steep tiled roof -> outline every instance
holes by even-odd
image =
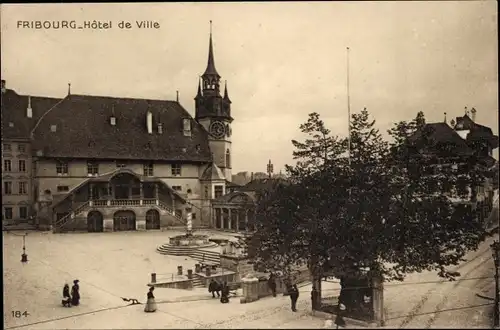
[[[2,103],[1,109],[2,113],[2,139],[28,139],[30,135],[30,131],[37,120],[41,115],[62,99],[55,98],[20,95],[12,90],[8,89],[2,95],[1,101]],[[27,118],[27,110],[29,102],[31,103],[32,113],[32,118]]]
[[[216,164],[212,162],[205,170],[201,176],[201,180],[211,181],[216,180],[225,180],[225,177],[222,171]]]
[[[222,196],[215,200],[216,203],[254,203],[255,201],[255,193],[253,192],[246,192],[236,191]]]
[[[251,181],[244,186],[237,188],[237,191],[254,191],[252,192],[266,190],[272,188],[278,184],[281,183],[285,182],[285,180],[277,178],[264,178],[262,179],[255,179]]]
[[[211,160],[211,153],[209,148],[207,132],[199,125],[179,103],[174,101],[153,100],[80,95],[69,95],[51,111],[45,115],[34,131],[34,148],[38,155],[49,157],[75,157],[105,159],[136,159],[149,160],[198,161],[207,162]],[[183,130],[183,119],[189,119],[191,127],[191,136],[185,136]],[[148,109],[152,114],[152,135],[147,132],[146,117]],[[116,117],[116,123],[113,127],[110,122],[111,117]],[[158,133],[158,123],[162,124],[162,133]],[[55,132],[51,131],[54,126]]]
[[[422,147],[428,151],[439,145],[447,145],[453,148],[449,150],[459,154],[472,154],[473,150],[468,146],[464,139],[461,138],[456,131],[454,131],[447,123],[428,123],[421,130],[417,131],[414,135],[409,138],[410,142],[422,144]]]

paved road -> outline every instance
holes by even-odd
[[[411,311],[407,313],[408,317],[402,319],[399,324],[392,322],[394,326],[401,328],[441,328],[445,327],[460,328],[482,328],[491,326],[492,302],[479,297],[477,294],[494,297],[494,267],[490,247],[493,237],[481,245],[479,250],[470,254],[468,260],[460,265],[457,270],[462,274],[458,281],[441,283],[431,285]]]

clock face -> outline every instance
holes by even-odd
[[[226,133],[226,130],[224,124],[218,121],[214,121],[216,122],[212,122],[209,129],[212,136],[219,139],[224,137]]]

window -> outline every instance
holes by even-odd
[[[216,199],[222,196],[223,196],[223,186],[221,185],[217,185],[214,187],[214,191],[215,197]]]
[[[4,171],[7,172],[11,172],[12,170],[12,165],[11,160],[4,160]]]
[[[12,182],[7,181],[5,182],[4,183],[4,194],[7,195],[11,195],[12,193]]]
[[[99,167],[97,163],[89,161],[88,163],[87,161],[87,169],[88,175],[97,175],[99,171]]]
[[[57,186],[57,191],[60,192],[65,192],[69,191],[69,186]]]
[[[227,149],[226,154],[226,166],[227,168],[231,168],[231,164],[230,162],[231,160],[230,153],[229,149]]]
[[[23,206],[19,207],[19,217],[22,219],[27,219],[28,217],[28,210],[26,206]]]
[[[205,185],[204,190],[205,199],[208,199],[209,197],[209,188],[210,187],[206,186]]]
[[[26,172],[26,161],[24,160],[19,160],[19,164],[18,162],[19,168],[19,172]]]
[[[18,151],[22,153],[26,152],[26,145],[24,144],[19,144],[18,147]]]
[[[175,216],[178,218],[182,218],[182,210],[178,209],[176,209],[175,212]]]
[[[11,145],[9,144],[3,144],[3,151],[11,151],[12,149],[11,150]]]
[[[143,174],[146,176],[153,176],[154,174],[154,166],[152,162],[148,163],[143,165]]]
[[[68,163],[64,161],[58,161],[56,165],[56,171],[58,175],[62,175],[66,174],[67,176],[68,172]]]
[[[11,220],[13,217],[13,212],[12,207],[5,207],[4,210],[4,216],[6,220]]]
[[[122,168],[126,167],[126,162],[124,161],[120,161],[116,160],[115,163],[116,161],[116,167],[118,168]]]
[[[182,186],[172,186],[172,189],[175,191],[182,191]]]
[[[194,220],[196,219],[196,213],[192,212],[194,213],[191,213],[191,219]]]
[[[27,186],[28,188],[27,183],[28,182],[18,182],[18,184],[19,190],[18,190],[20,195],[24,195],[27,194],[27,189],[28,191]]]
[[[175,176],[176,175],[181,175],[181,165],[179,164],[172,164],[171,174]]]

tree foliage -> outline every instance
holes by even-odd
[[[296,149],[293,154],[297,162],[295,166],[286,166],[290,184],[281,184],[259,194],[256,212],[257,230],[250,243],[259,248],[254,249],[257,263],[273,270],[289,270],[298,265],[308,264],[318,276],[326,273],[340,275],[363,266],[369,267],[389,280],[395,279],[402,280],[407,273],[425,270],[437,270],[441,276],[447,276],[446,267],[457,264],[469,250],[475,249],[484,237],[484,230],[470,207],[452,205],[451,196],[468,198],[469,190],[481,181],[483,175],[476,169],[474,156],[460,158],[464,171],[457,170],[455,166],[436,166],[435,162],[440,156],[422,157],[418,151],[433,141],[425,133],[417,142],[411,140],[416,131],[424,131],[425,121],[423,113],[418,113],[416,118],[408,122],[397,122],[389,132],[392,139],[389,143],[383,139],[366,109],[351,116],[351,148],[348,154],[348,139],[331,134],[317,113],[310,114],[308,121],[299,127],[307,137],[304,142],[292,141]]]

